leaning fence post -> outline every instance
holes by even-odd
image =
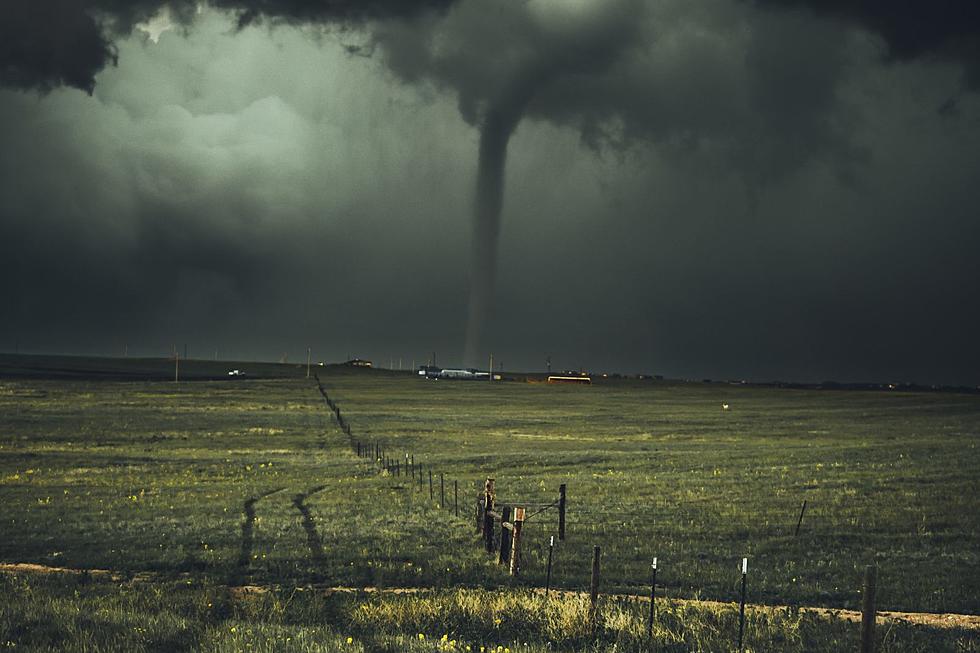
[[[741,569],[742,574],[741,583],[740,611],[739,616],[738,647],[739,652],[743,651],[743,641],[745,618],[746,590],[747,564],[747,558],[743,557]]]
[[[804,515],[807,505],[807,500],[804,500],[796,527],[794,537],[798,536],[803,519]]]
[[[874,653],[875,647],[874,628],[875,630],[876,610],[875,599],[877,579],[877,567],[873,565],[868,565],[865,570],[864,584],[863,588],[861,644],[861,653]]]
[[[566,484],[561,484],[559,487],[559,500],[558,509],[559,513],[558,534],[558,539],[564,542],[565,538],[566,510]]]
[[[598,611],[597,607],[598,601],[600,573],[600,547],[594,544],[590,587],[590,620],[594,634],[598,625]]]
[[[525,517],[525,507],[515,507],[513,513],[513,524],[512,543],[510,553],[510,574],[515,577],[519,575],[520,569],[520,555],[521,531]]]

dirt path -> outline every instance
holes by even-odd
[[[48,566],[30,563],[0,563],[0,574],[53,574],[88,575],[94,578],[102,578],[116,582],[127,579],[134,583],[150,583],[174,580],[175,576],[159,574],[142,573],[129,576],[121,572],[102,569],[79,569]],[[897,621],[938,628],[957,628],[980,632],[980,615],[936,613],[882,611],[877,613],[877,621],[882,624]],[[348,594],[423,594],[441,590],[406,587],[400,588],[350,587],[319,585],[295,588],[299,591],[315,591],[327,594],[341,593]],[[860,611],[812,606],[800,606],[799,611],[816,614],[829,618],[838,618],[853,622],[861,622]],[[227,585],[229,591],[237,598],[244,599],[251,595],[259,595],[275,589],[281,589],[281,586]],[[734,608],[737,604],[714,601],[670,598],[666,600],[673,604],[697,606],[720,609],[725,608]],[[771,612],[789,609],[789,606],[754,604],[749,604],[746,610],[754,612]],[[567,597],[585,597],[588,593],[553,589],[554,594]],[[602,596],[648,602],[650,598],[619,594],[608,594]],[[544,589],[534,588],[534,592],[543,593]],[[187,578],[189,574],[181,574],[179,578]]]

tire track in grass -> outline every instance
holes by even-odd
[[[325,560],[325,555],[322,540],[316,528],[315,522],[309,507],[305,505],[305,501],[311,496],[325,489],[326,485],[321,485],[310,489],[305,492],[294,495],[293,500],[293,504],[301,514],[302,518],[302,525],[306,533],[309,547],[313,561],[317,564],[322,564]]]
[[[242,524],[242,532],[240,550],[236,568],[232,575],[231,584],[239,584],[243,579],[251,559],[254,540],[254,524],[256,520],[255,504],[262,499],[285,490],[285,487],[280,487],[246,499],[243,506],[243,511],[245,518]]]

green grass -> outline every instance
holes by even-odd
[[[974,396],[782,390],[723,385],[617,382],[586,387],[428,382],[405,375],[330,370],[323,383],[364,445],[381,440],[390,455],[413,454],[417,462],[460,483],[460,517],[440,508],[409,479],[379,473],[372,461],[356,458],[312,382],[299,378],[167,382],[0,379],[0,561],[108,570],[147,581],[119,587],[65,577],[1,576],[11,596],[35,591],[36,606],[49,606],[59,629],[48,644],[31,645],[24,624],[36,610],[26,598],[5,605],[1,638],[31,648],[94,650],[235,650],[246,645],[236,623],[253,627],[252,650],[432,650],[415,635],[440,636],[452,625],[458,641],[513,644],[524,629],[532,651],[557,637],[549,611],[576,611],[574,600],[538,606],[520,588],[543,585],[548,536],[556,530],[553,510],[533,517],[524,529],[523,578],[514,581],[481,550],[472,513],[485,477],[495,476],[501,500],[546,502],[567,482],[569,501],[568,539],[556,547],[554,585],[576,591],[588,587],[592,544],[603,546],[603,591],[644,594],[653,555],[668,597],[737,600],[739,558],[748,555],[750,602],[856,608],[864,564],[879,565],[879,607],[892,610],[980,613],[980,505],[980,399]],[[750,617],[757,650],[829,650],[856,637],[856,626],[790,611]],[[715,650],[731,636],[733,612],[678,603],[664,610],[662,640],[681,650]],[[898,625],[879,635],[901,650],[977,650],[972,634]],[[609,601],[601,647],[636,650],[639,606]],[[334,598],[324,604],[292,589],[309,585],[425,588],[425,595]],[[247,583],[280,588],[258,601],[232,602],[223,587]],[[563,650],[588,650],[592,640],[575,639],[573,621],[561,621]],[[141,612],[159,615],[153,636],[125,630]],[[210,616],[182,604],[220,597],[225,612]],[[247,614],[277,596],[300,612]],[[113,610],[104,638],[99,623],[84,621],[101,607]],[[493,597],[500,599],[493,616],[469,614]],[[474,604],[458,588],[495,590]],[[803,499],[809,502],[799,538],[792,533]],[[154,644],[178,636],[175,646]]]
[[[980,530],[980,399],[973,396],[782,390],[721,385],[620,383],[580,388],[527,384],[474,385],[440,382],[400,382],[353,375],[329,381],[327,388],[361,437],[386,441],[391,451],[406,451],[463,483],[469,513],[485,476],[494,476],[501,500],[539,502],[553,499],[561,482],[569,486],[569,538],[558,547],[556,576],[563,587],[587,587],[592,544],[602,545],[605,583],[622,591],[642,591],[653,555],[661,560],[661,575],[672,594],[733,600],[737,593],[739,558],[750,557],[750,592],[754,600],[781,603],[856,607],[863,566],[874,562],[880,566],[880,604],[892,609],[980,613],[980,558],[976,544]],[[556,528],[550,511],[526,526],[528,581],[542,585],[547,536]],[[809,502],[799,537],[793,535],[803,499]]]
[[[548,599],[522,591],[452,590],[428,591],[418,595],[339,593],[327,594],[302,588],[282,589],[242,597],[196,581],[121,585],[77,577],[0,575],[0,590],[5,598],[5,609],[0,614],[0,647],[38,651],[274,651],[426,651],[649,651],[645,605],[623,599],[603,601],[599,610],[598,627],[593,631],[587,598]],[[825,653],[857,649],[858,633],[855,624],[788,609],[748,613],[744,650]],[[723,608],[661,601],[653,633],[659,652],[706,652],[733,651],[738,615],[735,605]],[[976,638],[968,631],[895,623],[879,629],[879,652],[936,653],[980,650]]]

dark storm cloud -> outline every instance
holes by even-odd
[[[643,147],[651,144],[694,157],[695,165],[738,166],[747,184],[754,187],[775,176],[789,174],[811,158],[829,153],[843,159],[854,151],[840,124],[826,119],[837,103],[836,91],[846,53],[846,35],[826,21],[805,20],[796,15],[775,17],[749,7],[731,3],[622,1],[599,3],[532,2],[464,2],[444,19],[378,26],[374,35],[389,68],[410,83],[430,81],[455,93],[462,118],[480,129],[479,165],[475,197],[475,226],[467,350],[470,364],[483,360],[486,352],[481,333],[492,310],[506,151],[512,135],[524,117],[578,130],[584,142],[598,150]]]
[[[189,23],[197,12],[197,0],[6,0],[0,7],[0,86],[45,91],[64,85],[92,93],[96,75],[107,66],[118,62],[115,40],[130,34],[137,23],[147,20],[166,7],[177,22]],[[236,13],[240,28],[265,18],[275,22],[295,23],[358,22],[372,19],[407,17],[424,11],[444,9],[455,0],[213,0],[210,5]]]
[[[486,320],[485,342],[509,368],[576,367],[708,377],[980,382],[978,285],[980,136],[978,94],[962,88],[961,37],[883,56],[891,39],[859,14],[745,0],[478,0],[412,5],[410,20],[387,4],[215,2],[198,14],[194,3],[165,3],[177,28],[149,37],[144,24],[165,2],[78,2],[95,35],[92,57],[43,59],[78,29],[39,33],[33,70],[4,63],[0,107],[0,288],[4,303],[0,348],[101,353],[164,353],[186,338],[192,356],[218,349],[267,358],[312,347],[330,361],[349,353],[407,365],[437,349],[440,363],[461,363],[474,202],[500,215],[499,236],[496,308]],[[60,86],[93,87],[93,98]]]
[[[958,60],[966,67],[969,81],[973,86],[980,85],[980,4],[971,0],[938,0],[927,2],[915,0],[753,0],[758,4],[778,9],[793,7],[805,7],[816,13],[837,17],[854,23],[883,37],[892,56],[898,59],[910,59],[926,55],[947,57]]]

